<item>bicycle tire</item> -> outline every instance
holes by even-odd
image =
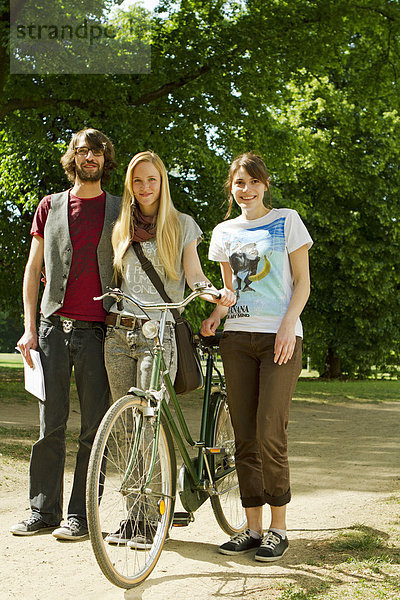
[[[214,424],[211,441],[212,446],[224,448],[226,452],[223,456],[222,461],[218,461],[218,455],[214,455],[213,460],[213,467],[215,479],[215,487],[217,494],[211,495],[210,498],[215,517],[219,525],[225,533],[231,536],[244,530],[247,525],[246,515],[241,503],[237,473],[234,467],[235,461],[234,455],[235,449],[234,434],[229,412],[226,396],[222,392],[218,392],[214,401],[214,410],[213,412]],[[227,469],[231,472],[224,476],[223,472]]]
[[[153,432],[154,419],[145,416],[144,410],[148,405],[142,398],[127,395],[112,405],[101,422],[92,447],[87,476],[87,516],[90,539],[96,559],[104,575],[115,585],[127,589],[134,587],[144,581],[153,570],[160,556],[174,509],[176,486],[176,461],[174,448],[170,432],[163,419],[160,424],[158,446],[154,471],[149,485],[143,489],[154,443]],[[131,531],[145,534],[151,532],[152,542],[146,543],[141,548],[128,546],[126,539],[113,545],[103,538],[129,525]]]

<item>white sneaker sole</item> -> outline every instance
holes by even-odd
[[[76,541],[86,539],[89,537],[88,531],[86,534],[74,535],[62,532],[57,532],[57,530],[54,530],[52,534],[56,539],[70,541]]]
[[[225,549],[220,547],[218,549],[219,553],[232,556],[233,555],[239,555],[256,550],[258,550],[259,546],[260,545],[256,546],[253,546],[250,548],[238,551],[234,550]]]
[[[30,536],[44,534],[53,532],[58,526],[59,525],[55,526],[44,527],[38,530],[32,531],[22,531],[14,530],[10,529],[10,533],[11,533],[16,536]]]
[[[278,556],[268,557],[263,556],[255,554],[255,560],[263,562],[272,562],[280,560],[286,553],[288,551],[289,547],[286,547],[282,554]]]
[[[110,545],[122,546],[126,546],[130,540],[126,539],[118,539],[114,538],[108,539],[107,537],[103,540]]]

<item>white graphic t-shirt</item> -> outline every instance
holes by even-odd
[[[140,244],[146,257],[150,260],[161,279],[165,290],[172,301],[178,302],[183,299],[185,287],[185,276],[182,261],[184,248],[195,240],[201,241],[202,231],[192,217],[183,213],[178,214],[182,231],[176,267],[179,276],[179,280],[173,280],[167,277],[165,270],[158,255],[156,239],[153,238]],[[123,258],[123,278],[121,288],[124,292],[142,302],[149,303],[164,303],[162,299],[142,267],[133,248],[129,247]],[[110,308],[111,312],[120,312],[126,315],[133,315],[140,318],[144,317],[142,310],[125,300],[122,312],[118,310],[117,303]],[[160,319],[160,311],[146,310],[150,317],[154,319]],[[166,320],[174,322],[172,314],[168,311]]]
[[[237,303],[229,309],[225,323],[224,331],[244,331],[276,333],[288,308],[293,291],[293,279],[288,255],[305,244],[310,248],[313,242],[305,226],[297,212],[291,209],[273,209],[266,215],[256,220],[247,220],[242,216],[223,222],[216,226],[213,232],[209,252],[209,259],[220,262],[229,262],[233,272],[233,284],[237,297]],[[296,335],[302,337],[302,326],[299,318],[295,328]]]

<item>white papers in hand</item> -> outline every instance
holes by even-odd
[[[45,401],[45,392],[44,375],[39,352],[31,349],[30,351],[31,357],[33,364],[33,368],[29,367],[24,358],[24,369],[25,389],[40,399],[40,400]]]

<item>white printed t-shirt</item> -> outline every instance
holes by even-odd
[[[256,220],[247,220],[242,216],[223,222],[216,226],[213,232],[209,250],[209,260],[221,262],[229,262],[233,272],[233,286],[238,298],[235,306],[229,308],[224,329],[226,331],[245,331],[271,333],[276,333],[287,310],[293,293],[293,280],[289,258],[290,253],[305,245],[310,248],[313,242],[305,226],[297,212],[291,209],[278,209],[274,208],[266,215]],[[303,337],[302,323],[299,318],[295,327],[296,336]]]
[[[202,231],[192,217],[183,213],[178,213],[181,230],[176,268],[180,279],[176,280],[169,279],[158,255],[156,237],[141,243],[142,249],[146,257],[151,261],[163,284],[166,292],[173,302],[179,302],[184,298],[185,284],[185,275],[183,267],[183,251],[193,240],[201,241]],[[123,257],[123,277],[121,287],[122,291],[145,303],[165,303],[162,299],[142,267],[131,245]],[[125,315],[131,315],[141,318],[145,316],[142,310],[128,301],[123,301],[123,310],[119,310],[116,302],[109,311],[116,313],[120,312]],[[160,319],[161,311],[147,309],[146,311],[151,318]],[[167,316],[168,321],[174,322],[173,314],[168,311]]]

